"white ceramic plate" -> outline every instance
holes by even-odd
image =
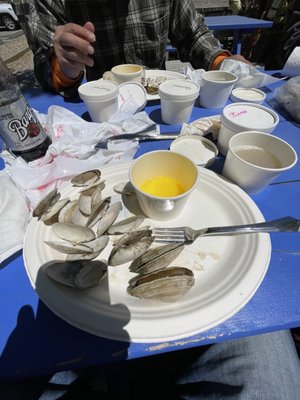
[[[145,79],[150,78],[154,79],[158,77],[164,77],[168,80],[173,79],[186,79],[185,75],[174,71],[160,70],[145,70]],[[160,96],[157,94],[148,94],[147,92],[147,99],[148,101],[155,100],[159,100]]]
[[[51,229],[35,218],[30,221],[24,240],[24,260],[26,270],[32,285],[43,302],[56,314],[69,323],[83,330],[105,338],[136,342],[157,342],[184,338],[209,329],[231,317],[247,303],[258,288],[268,268],[271,249],[269,235],[264,233],[228,237],[200,237],[194,244],[187,246],[176,260],[175,264],[190,268],[195,274],[195,285],[181,300],[175,303],[167,304],[138,299],[129,295],[126,290],[128,281],[134,274],[128,271],[128,264],[116,267],[109,267],[108,278],[95,288],[84,291],[77,291],[54,282],[48,278],[41,268],[43,264],[58,259],[64,259],[64,255],[48,247],[43,241],[57,239]],[[171,221],[163,222],[145,220],[144,225],[171,226],[187,225],[197,228],[208,226],[229,225],[264,221],[263,216],[255,204],[248,195],[235,185],[229,183],[211,171],[199,167],[200,178],[198,184],[181,216]],[[104,168],[101,172],[106,184],[103,195],[113,195],[112,202],[120,198],[112,192],[115,184],[128,179],[129,163]],[[126,208],[121,212],[121,220],[131,214],[128,210],[139,213],[135,196],[127,196]],[[63,196],[77,197],[77,191],[68,184],[61,190]],[[107,259],[111,249],[110,243],[99,257]]]

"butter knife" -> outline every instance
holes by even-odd
[[[155,133],[140,133],[132,134],[128,133],[112,136],[105,140],[107,141],[107,142],[116,140],[125,139],[130,139],[128,140],[136,139],[140,141],[162,140],[174,139],[177,138],[180,132],[179,131],[177,132],[168,132],[159,134]]]

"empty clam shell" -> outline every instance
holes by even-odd
[[[46,272],[49,277],[57,282],[62,284],[68,286],[79,289],[85,289],[96,286],[99,282],[107,273],[107,264],[105,260],[88,261],[84,261],[80,260],[81,261],[67,262],[69,261],[57,262],[51,264],[46,268]]]
[[[64,198],[57,201],[49,207],[46,211],[41,214],[40,219],[42,221],[47,225],[50,225],[58,221],[58,217],[60,212],[70,201],[68,198]]]
[[[122,203],[120,202],[116,202],[110,205],[110,206],[103,215],[98,224],[97,231],[97,236],[100,236],[108,230],[118,217],[119,213],[122,208]]]
[[[173,302],[179,299],[189,291],[195,282],[193,272],[186,268],[173,266],[173,267],[161,269],[149,274],[144,275],[140,275],[130,280],[127,290],[130,295],[141,298],[155,300],[165,302]]]
[[[73,186],[87,186],[91,185],[97,181],[101,176],[101,171],[97,169],[92,169],[94,170],[89,170],[81,173],[75,176],[71,179],[71,182]]]
[[[77,225],[70,223],[55,223],[52,228],[55,234],[61,238],[68,241],[68,242],[75,243],[82,243],[89,242],[95,239],[95,234],[93,230],[87,227],[82,227],[84,226]]]
[[[97,238],[91,242],[85,244],[91,248],[93,252],[91,253],[87,253],[81,254],[83,253],[72,254],[68,254],[67,257],[67,261],[73,261],[81,259],[84,260],[92,260],[98,256],[103,250],[107,245],[109,241],[109,237],[107,236],[102,236],[98,238]]]
[[[68,202],[60,211],[58,217],[58,222],[65,223],[71,223],[72,221],[72,217],[74,210],[77,206],[77,200],[75,200]]]
[[[46,244],[50,247],[62,253],[69,254],[88,254],[93,253],[93,249],[90,247],[86,245],[82,244],[78,244],[69,242],[51,241],[45,241]]]
[[[101,201],[98,206],[90,215],[87,220],[86,225],[87,226],[90,228],[94,226],[102,217],[105,213],[109,207],[111,201],[111,197],[109,196]]]
[[[131,261],[145,253],[149,248],[153,242],[153,237],[151,237],[151,231],[149,230],[130,232],[130,234],[126,234],[126,240],[122,240],[122,244],[116,244],[112,250],[109,257],[108,261],[108,265],[115,266],[123,264],[129,261]]]
[[[132,231],[141,225],[141,223],[146,219],[142,216],[134,216],[127,218],[113,225],[108,229],[108,233],[111,234],[121,234]]]
[[[180,243],[170,244],[160,246],[149,250],[145,253],[133,261],[130,266],[130,270],[140,274],[144,274],[152,272],[158,269],[165,268],[181,253],[184,248],[184,244]]]
[[[60,198],[60,193],[58,193],[58,189],[56,187],[49,192],[47,193],[45,197],[40,200],[36,206],[33,211],[33,216],[36,217],[40,217],[42,214],[44,212],[53,204]]]
[[[135,194],[135,191],[131,183],[129,182],[121,182],[117,184],[116,184],[113,188],[114,191],[119,194],[126,195],[131,195]]]
[[[98,206],[102,200],[102,188],[100,184],[99,184],[88,188],[80,193],[80,195],[78,199],[78,206],[81,212],[87,215],[90,215]]]

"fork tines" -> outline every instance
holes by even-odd
[[[184,242],[185,240],[185,235],[182,229],[183,228],[152,228],[152,238],[153,236],[155,242],[166,243],[173,243]]]

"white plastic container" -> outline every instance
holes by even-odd
[[[159,89],[159,95],[161,99],[161,107],[162,119],[165,123],[170,124],[182,124],[189,121],[193,108],[195,101],[198,96],[199,92],[199,85],[189,80],[182,80],[172,79],[164,82],[160,84]]]
[[[261,132],[253,131],[246,131],[238,134],[231,138],[229,145],[229,150],[225,160],[222,175],[238,185],[249,194],[255,194],[260,192],[266,188],[270,183],[282,173],[292,168],[297,163],[297,155],[295,150],[285,141],[273,135]]]
[[[263,102],[266,98],[266,94],[262,91],[258,89],[254,88],[241,88],[237,87],[239,88],[234,88],[231,93],[230,98],[233,102],[249,102],[259,104],[263,103]]]
[[[274,130],[279,121],[278,115],[272,110],[261,105],[245,102],[235,103],[225,106],[221,116],[221,125],[219,133],[217,146],[220,152],[224,155],[226,155],[228,150],[228,144],[231,137],[240,132],[253,130],[270,133]]]
[[[104,80],[98,80],[92,81],[82,84],[78,89],[79,95],[84,102],[87,108],[91,118],[95,122],[104,122],[108,121],[110,117],[118,111],[118,102],[119,88],[118,84],[112,81]]]
[[[210,71],[204,72],[201,76],[201,84],[199,100],[200,105],[205,108],[220,108],[224,107],[234,86],[234,85],[238,78],[237,76],[229,72],[216,70],[217,71]]]

